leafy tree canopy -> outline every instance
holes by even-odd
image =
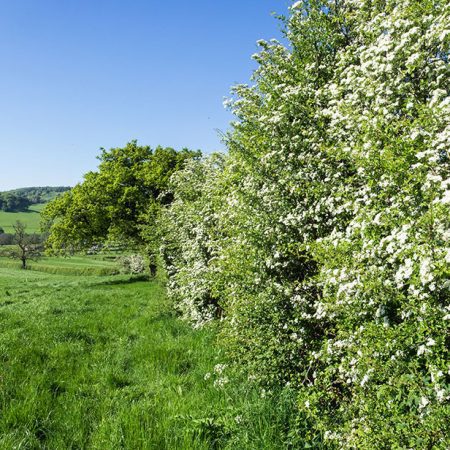
[[[200,157],[202,152],[185,149],[177,151],[172,148],[158,147],[154,150],[147,146],[141,146],[135,141],[131,141],[123,148],[101,149],[100,162],[97,171],[87,173],[84,177],[84,181],[48,204],[42,213],[44,223],[43,227],[49,232],[47,246],[53,253],[61,253],[89,248],[93,244],[112,239],[126,240],[138,246],[145,246],[151,239],[152,233],[145,229],[148,225],[149,215],[157,214],[155,205],[170,202],[170,197],[164,194],[171,174],[181,168],[187,160]]]
[[[26,197],[9,192],[5,193],[0,193],[0,210],[8,212],[13,212],[26,211],[31,204],[31,201]]]

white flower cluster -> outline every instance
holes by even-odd
[[[230,153],[217,164],[214,159],[193,164],[173,178],[175,201],[165,214],[168,232],[162,249],[169,275],[169,291],[186,317],[198,327],[220,316],[222,334],[229,356],[261,384],[295,387],[299,392],[301,413],[310,418],[318,435],[337,442],[341,448],[399,448],[415,439],[407,430],[416,430],[425,440],[411,444],[420,448],[445,438],[445,403],[448,399],[448,323],[450,315],[450,64],[450,6],[448,2],[344,0],[337,2],[295,2],[287,26],[288,49],[277,41],[259,42],[262,51],[253,57],[259,64],[251,86],[239,85],[234,88],[234,99],[227,103],[238,118],[226,140]],[[408,424],[399,432],[386,417]]]
[[[197,328],[204,325],[220,315],[220,308],[213,293],[209,262],[215,257],[214,234],[217,221],[214,202],[215,191],[214,187],[217,179],[217,173],[221,171],[223,163],[223,155],[213,155],[202,161],[190,160],[185,169],[177,172],[173,175],[171,182],[171,189],[174,195],[174,200],[170,207],[163,211],[160,220],[160,225],[164,232],[162,239],[161,254],[169,277],[168,286],[168,292],[185,319],[189,321]]]
[[[133,255],[126,256],[120,259],[120,262],[123,268],[126,273],[136,274],[140,274],[145,272],[145,259],[141,255],[135,254]]]

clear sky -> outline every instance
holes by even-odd
[[[81,180],[83,173],[95,169],[100,146],[107,148],[121,146],[133,138],[145,145],[199,148],[206,152],[224,149],[215,129],[226,130],[232,117],[221,105],[234,83],[248,82],[255,65],[250,56],[257,50],[256,41],[260,39],[281,38],[280,23],[270,13],[286,13],[290,0],[167,0],[0,0],[0,190],[37,185],[72,185]]]

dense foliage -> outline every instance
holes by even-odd
[[[199,327],[221,315],[221,308],[218,302],[219,296],[213,293],[215,278],[210,271],[210,262],[217,253],[215,246],[218,236],[218,217],[224,194],[219,192],[218,175],[223,171],[224,157],[218,153],[202,160],[190,160],[184,169],[177,172],[172,176],[168,188],[173,200],[169,207],[163,209],[158,221],[160,232],[160,250],[168,277],[168,289],[169,295],[182,315],[195,326]]]
[[[216,317],[222,318],[222,334],[230,359],[251,378],[270,390],[293,386],[298,394],[298,422],[307,425],[309,443],[324,439],[333,448],[448,448],[450,413],[450,280],[450,92],[450,5],[447,1],[409,0],[404,1],[338,0],[295,2],[285,23],[289,48],[276,41],[260,42],[261,52],[254,56],[259,65],[251,86],[238,85],[229,104],[237,118],[227,139],[230,155],[218,165],[212,159],[191,165],[172,178],[171,191],[175,199],[164,215],[163,226],[168,230],[162,249],[169,277],[169,290],[185,316],[197,327]],[[295,446],[295,430],[285,439]]]
[[[8,192],[4,193],[0,193],[0,210],[7,212],[13,212],[26,211],[31,204],[32,204],[30,200],[26,197],[15,194],[13,193]]]
[[[157,233],[154,224],[161,204],[170,203],[171,197],[165,194],[170,175],[183,166],[186,160],[199,157],[200,152],[184,149],[178,152],[171,148],[158,147],[154,150],[147,146],[139,146],[136,141],[132,141],[123,148],[102,149],[98,171],[86,173],[84,181],[48,204],[42,213],[49,235],[47,247],[55,253],[68,252],[89,248],[96,244],[111,240],[127,241],[140,247],[148,246],[147,251],[152,255]]]
[[[40,186],[38,187],[28,187],[15,189],[9,192],[29,199],[32,204],[40,203],[44,203],[56,197],[62,193],[70,190],[72,188],[69,186]]]

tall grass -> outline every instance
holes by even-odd
[[[215,329],[195,331],[175,317],[161,284],[135,280],[128,276],[104,277],[63,276],[11,269],[0,269],[0,444],[0,448],[53,449],[266,449],[291,448],[287,428],[296,404],[289,395],[279,399],[261,398],[261,392],[246,382],[231,381],[221,387],[215,387],[213,382],[219,375],[204,378],[223,358],[215,342]]]

